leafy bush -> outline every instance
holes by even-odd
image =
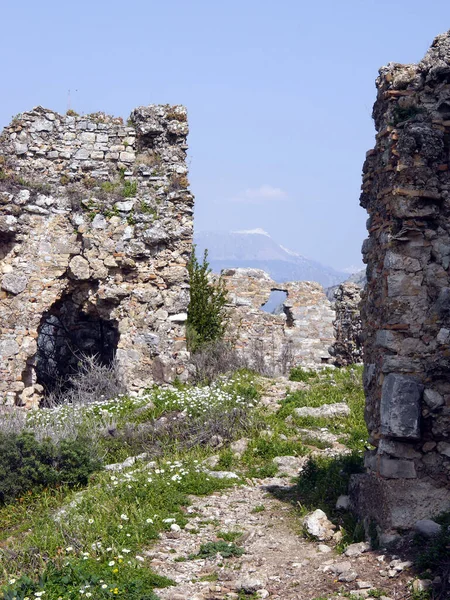
[[[79,484],[86,484],[90,474],[99,468],[100,462],[92,451],[92,446],[89,440],[64,440],[55,445],[50,439],[39,442],[31,432],[17,433],[0,433],[0,503],[6,503],[32,489],[58,484],[73,486]]]
[[[190,260],[187,266],[190,279],[190,303],[188,309],[187,328],[188,346],[193,353],[205,344],[222,339],[226,328],[226,314],[225,307],[228,301],[228,294],[223,280],[220,276],[217,281],[213,282],[210,277],[211,271],[207,258],[207,251],[205,250],[202,265],[197,259],[194,247]]]

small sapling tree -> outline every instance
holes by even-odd
[[[221,276],[214,280],[211,276],[211,270],[207,258],[207,250],[205,250],[202,264],[198,261],[194,246],[190,260],[187,266],[190,279],[190,302],[188,310],[187,327],[187,338],[188,348],[191,352],[195,352],[205,345],[223,339],[227,322],[226,307],[228,300],[228,294],[223,280]]]

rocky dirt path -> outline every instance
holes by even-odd
[[[247,598],[264,598],[290,600],[313,600],[349,596],[357,598],[380,597],[386,600],[398,600],[410,597],[408,584],[412,578],[408,563],[396,556],[371,551],[365,543],[351,545],[343,556],[337,553],[332,542],[308,541],[302,534],[302,520],[292,504],[281,501],[276,491],[287,493],[292,487],[290,476],[297,474],[304,463],[305,457],[279,457],[280,469],[286,476],[257,480],[247,480],[246,485],[239,485],[206,497],[191,497],[192,503],[186,510],[190,522],[182,529],[174,523],[171,531],[165,532],[155,546],[146,554],[156,572],[176,581],[176,586],[158,591],[161,600],[243,600]],[[227,541],[234,539],[236,545],[243,550],[242,555],[225,558],[219,553],[205,558],[196,558],[202,544],[221,542],[223,534],[235,532],[237,537],[226,537]],[[277,410],[289,384],[291,389],[306,389],[307,385],[279,379],[266,390],[261,403],[270,411]],[[317,452],[339,454],[348,450],[332,438],[332,448]]]
[[[276,478],[233,488],[225,492],[202,498],[194,497],[192,505],[186,511],[193,516],[184,530],[167,532],[148,554],[156,571],[177,581],[176,587],[157,591],[162,600],[206,600],[239,599],[248,597],[293,600],[310,600],[314,598],[327,598],[338,592],[362,598],[368,597],[371,589],[384,590],[385,596],[393,599],[406,598],[408,573],[402,561],[394,557],[367,551],[364,544],[351,545],[349,553],[354,556],[338,555],[330,546],[306,540],[301,534],[301,523],[291,507],[276,499],[267,491],[274,486],[288,486],[290,481]],[[239,531],[243,534],[236,542],[244,551],[243,556],[224,559],[219,555],[205,559],[191,559],[190,555],[197,554],[201,544],[218,541],[221,532]]]

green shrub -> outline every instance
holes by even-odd
[[[414,106],[407,107],[403,107],[396,105],[393,111],[392,124],[395,126],[400,123],[411,119],[420,114],[424,112],[424,109],[420,107]]]
[[[39,592],[44,592],[46,600],[56,600],[60,598],[72,598],[72,592],[77,597],[91,597],[97,600],[110,598],[116,595],[132,600],[157,600],[158,596],[154,594],[153,589],[166,587],[174,585],[173,581],[165,577],[159,576],[147,568],[143,568],[137,561],[125,562],[117,558],[113,561],[97,561],[91,558],[70,561],[62,566],[57,566],[52,561],[38,579],[23,576],[2,588],[4,600],[10,600],[28,597],[38,597]]]
[[[226,328],[226,312],[225,308],[228,301],[228,294],[224,282],[220,276],[216,282],[212,282],[210,278],[211,269],[207,260],[207,250],[205,250],[202,265],[197,259],[194,247],[190,260],[187,266],[190,280],[190,303],[188,308],[187,329],[187,338],[189,349],[194,352],[206,344],[222,339]]]
[[[100,462],[92,451],[92,444],[88,439],[63,440],[57,445],[49,439],[39,442],[31,432],[24,433],[0,433],[0,503],[7,503],[33,489],[60,484],[72,486],[79,484],[86,484],[90,474],[99,468]]]
[[[202,559],[209,558],[215,558],[218,553],[224,558],[228,558],[233,556],[240,557],[245,551],[231,542],[221,541],[215,542],[209,542],[201,545],[198,554],[189,556],[189,558],[194,559],[198,558]]]
[[[125,182],[124,180],[123,186],[121,191],[121,195],[125,198],[135,197],[137,192],[137,182],[135,181],[126,180]]]
[[[300,367],[295,367],[291,369],[289,378],[291,381],[308,382],[309,380],[317,378],[318,374],[314,371],[307,371]]]
[[[297,496],[302,506],[309,510],[320,508],[326,512],[329,516],[335,512],[336,501],[340,495],[347,493],[350,476],[355,473],[363,472],[363,458],[355,453],[337,458],[323,456],[311,457],[308,461],[299,477],[297,487]]]

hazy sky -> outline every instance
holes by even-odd
[[[72,108],[81,114],[101,110],[126,118],[133,107],[153,103],[182,103],[188,107],[190,124],[189,151],[191,188],[196,196],[195,229],[265,229],[279,242],[309,257],[338,268],[360,262],[360,246],[365,234],[365,211],[359,207],[361,169],[366,151],[373,145],[374,132],[371,114],[378,68],[388,62],[418,62],[436,35],[450,28],[450,1],[442,0],[348,0],[327,0],[308,2],[297,0],[200,0],[58,1],[2,0],[0,128],[17,113],[39,105],[61,112],[67,111],[70,88]]]

